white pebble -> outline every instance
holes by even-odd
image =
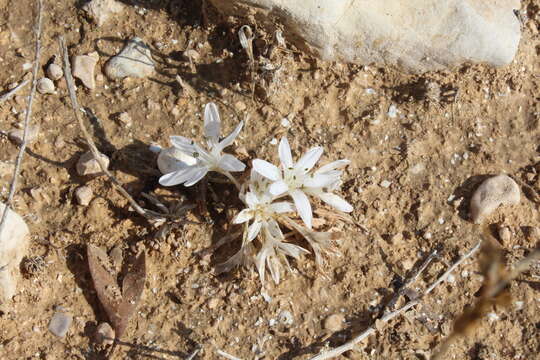
[[[387,180],[383,180],[380,184],[381,187],[385,188],[389,188],[391,185],[393,183]]]
[[[102,174],[101,168],[98,162],[94,157],[91,151],[82,154],[77,163],[76,166],[77,173],[81,176]],[[110,161],[108,157],[104,154],[100,154],[100,155],[107,168]]]
[[[480,223],[501,205],[514,205],[520,203],[520,191],[519,187],[514,180],[505,174],[501,174],[490,178],[486,180],[480,185],[471,198],[470,207],[471,217],[474,223]]]
[[[46,72],[47,76],[51,79],[54,80],[58,80],[63,77],[63,72],[62,68],[58,65],[54,63],[52,63],[47,67]]]
[[[393,104],[389,107],[387,115],[391,118],[393,118],[397,117],[398,110],[396,106]]]
[[[91,187],[87,186],[83,186],[78,188],[75,192],[75,196],[77,201],[80,205],[85,206],[89,205],[89,204],[93,197],[93,191]]]
[[[42,94],[51,94],[55,93],[55,86],[52,80],[48,78],[42,78],[38,80],[37,85],[37,91]]]

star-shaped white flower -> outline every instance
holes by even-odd
[[[192,140],[181,136],[171,136],[170,140],[173,146],[180,152],[194,159],[189,165],[185,160],[185,164],[178,164],[177,170],[166,174],[160,177],[159,182],[161,185],[168,186],[183,184],[186,186],[192,186],[204,177],[209,171],[213,171],[221,173],[231,178],[230,172],[239,172],[245,170],[245,165],[232,155],[222,153],[223,149],[231,145],[239,134],[243,126],[243,122],[239,123],[232,133],[220,141],[219,138],[221,127],[221,122],[217,106],[213,102],[206,104],[204,115],[204,130],[206,141],[208,146],[208,150],[203,148]]]
[[[278,149],[282,169],[264,160],[258,159],[253,160],[253,168],[263,176],[272,181],[269,189],[270,195],[277,196],[287,194],[291,197],[300,216],[308,228],[312,228],[312,209],[307,194],[319,197],[322,201],[341,211],[349,212],[353,210],[352,206],[342,198],[331,192],[339,187],[342,173],[340,169],[349,164],[350,160],[338,160],[326,165],[315,171],[311,171],[323,153],[322,147],[314,147],[309,150],[294,164],[288,139],[284,137],[280,142]]]

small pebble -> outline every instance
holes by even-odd
[[[77,162],[76,167],[77,173],[81,176],[102,174],[102,171],[97,160],[94,157],[91,151],[88,151],[82,155]],[[100,156],[104,161],[106,166],[108,167],[110,160],[106,155],[102,154]]]
[[[55,86],[52,80],[48,78],[42,78],[38,80],[37,85],[37,91],[42,94],[51,94],[55,93]]]
[[[391,185],[393,183],[387,180],[383,180],[379,185],[384,188],[389,188]]]
[[[211,298],[208,302],[208,308],[210,309],[214,309],[218,307],[220,300],[217,298]]]
[[[96,329],[95,336],[95,342],[99,344],[108,345],[112,345],[114,341],[115,337],[115,332],[112,328],[109,323],[104,322],[99,324]]]
[[[511,233],[510,229],[507,226],[503,226],[498,229],[498,233],[500,240],[504,243],[508,243],[511,239]]]
[[[15,129],[8,132],[8,138],[14,143],[20,146],[23,142],[24,133],[24,129]],[[40,125],[29,125],[28,130],[27,143],[30,144],[34,142],[38,137],[40,129]]]
[[[93,198],[93,191],[91,187],[87,186],[83,186],[78,188],[75,192],[75,196],[78,203],[83,206],[87,206]]]
[[[51,79],[54,80],[58,80],[62,78],[63,76],[63,72],[62,68],[58,65],[54,63],[52,63],[47,67],[46,72],[47,76]]]
[[[134,37],[126,42],[126,44],[119,54],[109,60],[105,67],[105,72],[108,77],[112,79],[130,77],[143,78],[153,74],[155,66],[151,56],[150,48],[138,37]]]
[[[389,107],[387,115],[391,118],[393,118],[397,117],[398,110],[396,106],[393,104]]]
[[[113,15],[121,12],[125,7],[119,2],[115,0],[92,0],[84,5],[82,8],[93,21],[99,26],[104,25]]]
[[[286,310],[284,310],[280,312],[279,316],[280,322],[286,325],[292,325],[294,322],[294,318],[290,311]]]
[[[72,62],[72,73],[73,77],[80,79],[84,86],[91,90],[95,88],[95,66],[99,60],[99,56],[97,52],[94,52],[87,55],[81,55],[73,57]]]
[[[132,124],[132,120],[130,116],[127,112],[123,112],[118,115],[118,120],[125,125],[127,126],[125,127],[130,127]]]
[[[520,203],[520,191],[519,187],[513,179],[504,174],[500,174],[484,181],[474,193],[471,199],[470,206],[471,217],[474,223],[480,223],[501,205],[514,205]]]
[[[55,312],[53,316],[50,321],[48,328],[49,331],[56,336],[60,337],[64,337],[67,333],[72,323],[73,319],[71,315],[66,314],[63,312]]]
[[[527,228],[527,236],[528,240],[532,241],[536,241],[540,240],[540,228],[533,226]]]
[[[335,314],[328,316],[324,321],[323,325],[324,329],[325,329],[332,332],[336,332],[342,330],[343,328],[345,317],[343,314]]]

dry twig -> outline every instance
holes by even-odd
[[[481,242],[480,242],[476,245],[464,255],[455,263],[440,277],[430,286],[427,289],[418,299],[415,299],[408,302],[401,308],[392,312],[386,314],[381,317],[371,326],[366,330],[348,342],[343,345],[313,357],[309,360],[327,360],[338,356],[347,351],[353,350],[356,345],[371,335],[374,334],[381,329],[381,324],[385,324],[420,303],[423,298],[435,289],[437,285],[444,281],[450,274],[453,271],[465,261],[479,250]]]
[[[36,0],[37,8],[37,22],[35,30],[36,37],[35,50],[35,56],[32,74],[32,86],[26,111],[24,122],[24,127],[23,140],[18,153],[11,183],[5,209],[0,220],[0,235],[5,225],[8,211],[10,210],[16,189],[19,172],[27,145],[28,133],[28,129],[31,121],[33,100],[35,95],[37,84],[37,76],[39,68],[41,49],[42,17],[42,0]]]
[[[126,198],[132,207],[138,214],[144,217],[148,220],[157,221],[164,221],[167,217],[166,215],[157,213],[150,210],[144,209],[139,205],[123,187],[121,183],[112,174],[109,170],[101,157],[99,152],[79,113],[79,106],[75,92],[74,83],[71,71],[71,67],[69,61],[68,53],[64,39],[61,35],[59,38],[60,47],[62,52],[64,65],[64,72],[74,114],[74,115],[94,157],[101,169],[107,176],[118,192]]]
[[[241,360],[241,359],[227,353],[223,351],[218,349],[216,352],[220,356],[230,360]]]
[[[5,93],[4,95],[0,96],[0,103],[1,103],[9,99],[13,96],[27,84],[28,84],[29,80],[25,80],[22,82],[14,88]]]

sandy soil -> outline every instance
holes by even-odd
[[[0,311],[0,359],[101,359],[103,353],[91,341],[97,323],[108,320],[95,294],[86,259],[86,244],[95,244],[107,250],[120,245],[125,254],[147,249],[148,277],[142,300],[122,340],[132,345],[118,348],[113,359],[181,359],[201,345],[200,359],[217,359],[216,348],[244,359],[306,359],[327,347],[339,345],[372,323],[409,271],[439,244],[445,253],[414,286],[421,289],[480,239],[480,230],[469,221],[466,208],[473,189],[488,174],[507,173],[521,182],[523,195],[520,205],[501,209],[486,221],[495,227],[506,224],[513,232],[510,240],[500,242],[511,264],[540,244],[533,229],[540,219],[534,193],[540,191],[539,8],[537,0],[523,1],[525,23],[519,52],[513,64],[501,69],[469,64],[453,71],[410,75],[387,69],[321,62],[292,48],[274,50],[268,57],[275,70],[256,70],[254,99],[248,60],[237,39],[238,20],[221,18],[209,8],[208,26],[203,27],[199,1],[141,1],[138,7],[126,2],[125,11],[99,28],[86,18],[77,1],[45,1],[42,66],[60,54],[56,35],[65,34],[72,56],[98,51],[97,86],[93,92],[78,86],[80,105],[91,108],[99,120],[91,125],[99,149],[111,158],[111,169],[138,201],[148,207],[140,192],[153,192],[169,205],[182,200],[195,201],[199,193],[196,188],[160,188],[150,142],[168,146],[168,136],[175,134],[201,139],[203,106],[209,101],[218,102],[226,132],[232,129],[240,118],[250,117],[233,151],[244,161],[249,157],[277,160],[276,140],[287,134],[297,156],[313,145],[325,146],[324,162],[344,157],[351,160],[342,193],[355,209],[351,216],[363,229],[331,217],[318,220],[318,228],[344,231],[336,246],[343,256],[327,258],[326,266],[318,269],[311,256],[303,257],[279,285],[268,283],[262,288],[254,269],[241,269],[219,277],[214,274],[215,265],[227,259],[240,245],[236,241],[211,252],[207,251],[228,229],[225,205],[234,207],[234,187],[219,185],[207,200],[208,213],[191,212],[188,219],[201,222],[211,219],[214,224],[187,224],[171,231],[163,240],[155,238],[155,230],[134,212],[104,177],[84,178],[77,175],[74,163],[87,148],[70,109],[65,80],[57,81],[57,94],[36,95],[33,122],[41,126],[39,138],[28,149],[14,208],[27,220],[33,234],[28,258],[45,262],[23,278],[18,295]],[[475,257],[421,304],[342,358],[351,359],[426,359],[451,331],[453,319],[474,302],[483,280]],[[540,270],[537,266],[511,285],[512,303],[508,308],[494,308],[473,334],[454,343],[448,359],[536,359],[540,348]],[[0,86],[3,90],[31,75],[24,65],[33,62],[32,0],[0,0]],[[158,73],[146,79],[107,80],[102,66],[131,36],[139,36],[152,47]],[[0,106],[0,130],[7,131],[22,123],[28,89]],[[67,337],[57,339],[46,329],[56,306],[61,306],[75,316]],[[74,191],[84,183],[93,189],[96,197],[86,208],[75,203]],[[0,161],[13,162],[19,148],[0,135]],[[250,24],[256,30],[255,55],[274,42],[272,35]],[[346,320],[341,331],[331,334],[323,322],[331,314],[342,314]],[[195,96],[186,95],[174,80],[177,73],[195,89]],[[199,54],[194,73],[182,52],[193,47]],[[10,175],[0,179],[1,198],[5,201]],[[117,118],[124,111],[132,117],[132,127],[125,126]],[[442,91],[427,91],[429,83],[438,84]],[[391,105],[397,108],[396,117],[388,116]],[[386,188],[379,185],[386,180],[392,183]],[[286,117],[290,126],[281,125]]]

